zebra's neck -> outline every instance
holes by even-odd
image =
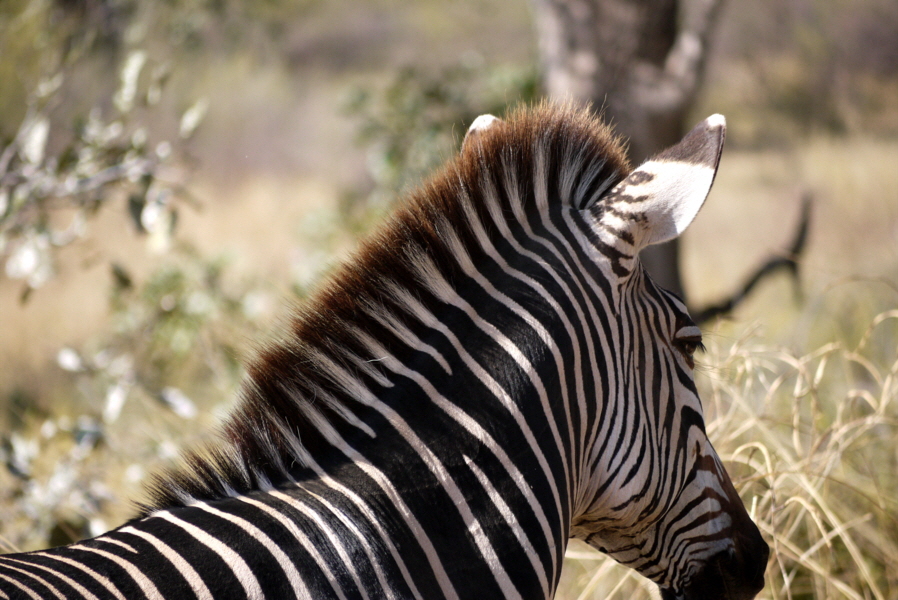
[[[601,351],[585,324],[597,305],[591,285],[564,283],[571,276],[562,260],[542,260],[541,272],[534,276],[535,257],[527,239],[545,225],[536,222],[477,257],[448,278],[422,264],[430,279],[415,297],[401,287],[387,291],[403,312],[393,313],[389,304],[357,306],[360,323],[343,323],[355,331],[354,340],[338,340],[331,349],[304,349],[304,360],[297,364],[296,353],[277,348],[266,358],[266,371],[254,373],[239,415],[225,429],[245,463],[261,454],[272,458],[246,466],[224,453],[202,488],[185,485],[174,500],[159,505],[148,514],[167,514],[181,504],[216,507],[219,498],[253,498],[253,491],[287,495],[311,512],[313,505],[328,515],[349,515],[360,539],[380,540],[376,555],[394,555],[388,544],[397,544],[408,569],[433,571],[435,584],[455,586],[467,579],[462,571],[473,568],[462,556],[494,556],[476,568],[494,568],[489,577],[474,577],[475,581],[506,581],[515,588],[548,595],[556,584],[569,532],[572,492],[588,459],[582,451],[597,409],[581,399],[599,383],[598,356]],[[291,428],[272,408],[284,411],[297,406],[306,412],[306,426]],[[313,389],[294,373],[311,369],[330,386]],[[314,539],[324,536],[310,515],[304,517]],[[267,397],[266,412],[250,393]],[[388,532],[374,524],[393,523]],[[581,320],[563,316],[580,313]]]
[[[295,317],[285,341],[269,348],[251,365],[238,409],[225,426],[225,443],[201,454],[187,455],[183,469],[161,476],[144,514],[271,490],[303,490],[329,480],[377,506],[391,504],[403,528],[432,540],[440,555],[450,548],[496,558],[486,562],[502,572],[508,560],[539,560],[546,580],[535,582],[546,591],[554,586],[569,531],[572,507],[584,482],[580,474],[595,458],[585,453],[597,434],[596,419],[609,384],[605,339],[617,336],[613,296],[602,268],[620,268],[609,262],[582,209],[624,176],[627,168],[619,150],[606,137],[591,136],[606,146],[573,149],[559,130],[520,156],[480,147],[464,154],[416,198],[412,198]],[[419,519],[429,511],[438,511],[445,519]],[[529,141],[527,126],[518,133]],[[479,152],[498,154],[486,160]]]
[[[294,444],[273,454],[280,463],[246,468],[235,485],[232,479],[197,493],[185,488],[179,501],[150,510],[145,518],[93,544],[132,560],[154,544],[184,547],[183,537],[201,553],[210,542],[201,532],[231,530],[229,546],[242,561],[258,555],[260,563],[232,570],[248,578],[239,585],[253,590],[255,574],[278,557],[276,548],[317,568],[304,571],[301,582],[313,597],[332,597],[334,589],[352,589],[357,585],[395,590],[398,597],[549,597],[556,586],[569,531],[571,488],[578,476],[574,457],[583,441],[575,405],[578,389],[592,384],[563,367],[563,357],[581,354],[580,342],[559,333],[576,328],[558,317],[571,307],[552,306],[538,290],[554,285],[546,270],[544,283],[523,275],[523,266],[501,258],[506,249],[496,248],[495,255],[480,257],[478,275],[437,282],[435,273],[429,285],[440,297],[405,297],[401,289],[392,292],[417,318],[400,320],[401,316],[364,307],[365,332],[352,353],[315,354],[314,365],[334,381],[343,381],[354,368],[354,397],[339,398],[343,412],[315,417],[316,427],[295,432],[276,426],[271,415],[250,411],[254,403],[245,401],[240,423],[281,434],[269,450],[272,454],[279,444]],[[309,402],[301,390],[282,380],[283,402]],[[442,318],[437,322],[429,303],[442,302]],[[289,570],[272,574],[294,587]],[[331,571],[333,564],[353,564],[355,569]],[[321,406],[338,401],[318,396]],[[484,591],[485,581],[498,587]],[[494,283],[486,287],[480,276]],[[238,434],[231,424],[228,435]]]

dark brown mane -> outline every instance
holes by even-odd
[[[264,350],[249,367],[238,407],[223,427],[223,439],[216,445],[186,455],[182,466],[155,478],[149,503],[141,508],[143,513],[191,502],[233,496],[288,481],[326,446],[330,423],[352,424],[358,391],[348,387],[336,372],[345,371],[364,386],[384,378],[357,333],[360,329],[388,347],[396,336],[370,316],[372,310],[396,316],[399,321],[410,320],[393,292],[398,286],[413,293],[423,277],[412,258],[427,257],[450,283],[459,276],[458,260],[447,238],[456,237],[473,257],[480,249],[468,220],[473,213],[486,225],[498,214],[510,216],[517,210],[529,213],[541,210],[533,181],[542,177],[552,202],[566,202],[579,209],[595,201],[629,173],[629,166],[620,143],[605,125],[587,110],[544,103],[534,108],[517,109],[506,121],[483,132],[423,186],[406,198],[385,224],[368,237],[348,260],[291,319],[285,340]],[[363,422],[347,435],[370,437]],[[498,210],[489,211],[490,202],[499,202]],[[565,199],[561,189],[571,191]]]

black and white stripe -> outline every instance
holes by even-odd
[[[711,187],[722,147],[724,123],[718,115],[704,121],[678,144],[630,173],[620,145],[605,126],[584,110],[548,104],[518,111],[507,122],[486,116],[474,122],[459,156],[403,205],[292,321],[283,341],[265,350],[250,367],[239,407],[227,422],[221,443],[185,456],[183,467],[160,476],[140,517],[98,538],[58,549],[0,557],[0,598],[451,598],[549,598],[555,591],[568,538],[579,537],[658,583],[666,598],[752,598],[761,586],[767,550],[704,433],[701,406],[693,383],[692,356],[701,336],[678,299],[653,285],[636,258],[641,248],[678,236],[693,219]]]

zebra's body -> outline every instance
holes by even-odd
[[[226,424],[222,444],[185,458],[184,466],[157,479],[152,499],[139,518],[99,538],[48,551],[0,557],[0,598],[548,598],[554,594],[568,537],[579,537],[659,583],[667,598],[752,598],[761,586],[767,550],[704,433],[702,413],[692,377],[692,354],[701,336],[677,298],[653,285],[636,258],[639,248],[677,236],[697,213],[711,185],[723,142],[723,119],[708,119],[676,146],[631,174],[620,146],[607,129],[583,110],[546,105],[517,113],[508,123],[481,118],[472,126],[460,156],[403,205],[293,320],[286,340],[268,349],[250,366],[240,405]]]

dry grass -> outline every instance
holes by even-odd
[[[878,314],[855,347],[836,341],[800,357],[782,349],[758,347],[740,341],[727,351],[714,353],[720,362],[713,367],[729,376],[712,380],[707,397],[712,418],[708,430],[743,483],[742,490],[763,533],[771,542],[773,558],[768,573],[767,598],[895,598],[898,590],[898,501],[893,494],[898,487],[895,450],[898,433],[898,310]]]

